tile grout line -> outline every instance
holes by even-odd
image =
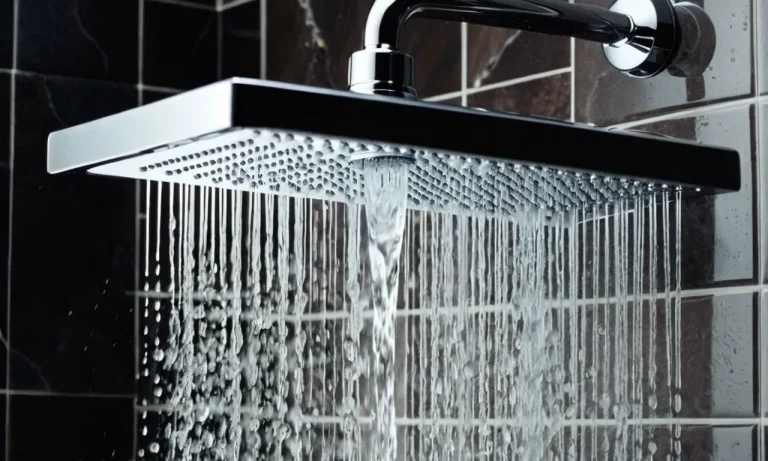
[[[11,306],[12,256],[13,220],[13,199],[15,164],[15,148],[16,126],[15,114],[16,92],[16,79],[15,70],[18,64],[18,44],[19,0],[13,0],[12,58],[10,82],[10,107],[9,148],[8,219],[8,237],[6,243],[8,247],[7,261],[6,314],[6,335],[5,339],[6,353],[6,378],[5,387],[7,392],[10,387],[11,377],[10,359],[11,355]],[[10,459],[10,442],[9,438],[11,410],[11,398],[5,398],[5,430],[3,435],[5,446],[4,455],[6,460]]]
[[[267,0],[260,0],[260,33],[261,37],[260,48],[260,77],[263,79],[267,79],[267,54],[268,50],[267,45],[267,36],[268,26],[267,19],[268,9]]]
[[[529,82],[554,76],[566,73],[571,71],[570,67],[556,69],[500,82],[493,83],[479,87],[467,88],[463,91],[461,90],[428,97],[423,99],[424,101],[435,102],[461,97],[465,92],[467,96],[483,92]]]
[[[182,0],[147,0],[156,3],[160,3],[184,7],[209,11],[216,11],[216,7],[211,7],[204,5],[199,4],[194,2]]]
[[[765,459],[765,414],[766,410],[765,379],[765,354],[766,340],[764,332],[765,318],[765,296],[762,290],[758,295],[758,349],[757,353],[758,363],[758,413],[759,417],[758,434],[758,459]],[[760,10],[759,1],[752,1],[753,41],[754,47],[752,51],[755,88],[755,125],[754,129],[755,143],[755,166],[756,172],[755,177],[760,179],[764,161],[762,157],[762,142],[761,138],[762,130],[761,121],[760,72],[759,60],[760,52],[759,48],[760,30]],[[764,188],[759,179],[756,182],[757,205],[756,210],[758,233],[757,249],[758,253],[758,282],[762,284],[765,280],[764,254],[765,250],[764,237],[766,227],[762,221],[763,215]]]
[[[743,426],[754,425],[758,422],[758,418],[751,416],[718,418],[714,417],[682,418],[628,419],[627,423],[631,425],[654,426],[662,426],[670,424],[680,424],[690,426]],[[441,418],[433,419],[429,418],[395,417],[395,423],[399,426],[418,426],[435,423],[450,426],[462,425],[468,422],[472,426],[479,426],[486,424],[491,426],[506,425],[519,425],[528,421],[523,418],[492,418],[488,419],[472,418],[468,421],[458,418]],[[618,425],[618,419],[574,419],[562,419],[561,424],[572,427],[609,427]],[[343,424],[343,417],[322,415],[314,416],[304,415],[303,421],[312,424]],[[140,406],[137,411],[161,412],[176,413],[178,409],[168,404],[150,404]],[[252,406],[238,406],[247,413],[259,411]],[[233,407],[221,407],[215,408],[205,407],[213,412],[220,412]],[[371,417],[361,417],[361,423],[369,425],[372,421]]]
[[[88,399],[92,398],[97,399],[128,399],[135,400],[135,394],[120,394],[98,393],[88,393],[66,392],[45,391],[25,390],[3,390],[0,394],[15,396],[44,397],[55,397],[78,398]]]
[[[703,297],[712,297],[751,294],[753,295],[761,292],[763,287],[759,285],[738,286],[712,289],[713,288],[682,290],[681,297],[685,300]],[[487,313],[509,309],[511,304],[491,304],[487,305],[476,305],[468,307],[460,307],[451,305],[438,307],[438,316],[444,316],[456,315],[463,312],[473,313]],[[301,320],[308,322],[332,319],[342,319],[347,318],[347,313],[340,311],[322,312],[306,313],[301,316]],[[619,302],[615,296],[607,298],[596,298],[578,299],[574,302],[563,300],[563,307],[569,308],[573,306],[587,306],[595,304],[609,304]],[[413,309],[409,310],[397,310],[397,318],[403,318],[425,316],[431,316],[433,312],[429,309]],[[149,292],[143,291],[136,293],[125,293],[130,296],[137,295],[142,298],[153,299],[171,299],[172,292]],[[298,321],[297,316],[289,315],[285,319],[292,322]],[[640,298],[646,301],[651,299],[650,293],[644,293]],[[224,299],[231,299],[233,294],[225,294]],[[213,315],[209,318],[220,318],[220,315]],[[554,308],[556,301],[549,301]],[[248,312],[243,314],[244,318],[249,316]],[[657,297],[665,292],[658,292]]]
[[[16,93],[16,79],[15,70],[18,64],[18,44],[19,0],[13,0],[12,58],[10,82],[10,107],[9,148],[8,219],[8,237],[6,243],[8,250],[7,258],[6,327],[5,337],[6,355],[6,379],[5,385],[6,391],[10,388],[11,376],[10,358],[11,354],[11,294],[12,268],[11,263],[12,259],[13,217],[13,199],[15,164],[15,152],[16,124],[15,115]],[[10,458],[10,445],[9,434],[11,411],[11,399],[5,398],[5,430],[3,435],[5,444],[5,451],[4,455],[6,460]]]
[[[137,85],[137,89],[143,91],[145,90],[164,93],[175,94],[184,92],[184,90],[168,87],[156,86],[141,83]]]
[[[569,41],[570,63],[571,70],[570,81],[570,112],[569,121],[574,122],[575,120],[575,63],[575,38],[571,37]],[[574,3],[574,0],[569,0],[569,3]]]
[[[720,111],[747,106],[755,104],[756,100],[753,96],[736,99],[677,111],[626,122],[606,126],[606,127],[619,130],[631,128],[643,125],[681,118],[698,116]]]
[[[559,75],[566,73],[571,72],[571,67],[565,67],[542,72],[500,82],[493,83],[478,87],[469,88],[465,91],[470,95],[492,90],[499,89],[524,83]]]
[[[468,74],[468,26],[466,22],[462,22],[461,25],[461,105],[466,107],[468,102],[467,84]]]
[[[221,3],[221,0],[219,0],[220,4],[216,7],[218,12],[222,12],[239,6],[259,0],[235,0],[225,4]]]
[[[144,104],[144,91],[145,87],[143,82],[144,60],[144,30],[145,0],[139,0],[138,45],[138,82],[137,86],[140,106]],[[139,228],[141,221],[138,216],[140,209],[140,180],[135,180],[135,215],[134,262],[135,267],[134,276],[134,286],[139,290],[138,279],[139,247]],[[134,296],[133,302],[134,316],[134,380],[138,377],[139,369],[138,365],[139,347],[139,311],[138,313],[139,300],[139,296]],[[136,452],[138,445],[138,433],[137,429],[138,421],[138,415],[135,410],[133,413],[131,433],[132,435],[132,443],[131,452],[133,457]],[[134,410],[138,404],[135,391],[132,401]],[[136,381],[134,381],[134,390],[136,388]]]

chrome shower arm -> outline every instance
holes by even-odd
[[[349,76],[350,90],[355,92],[391,95],[415,99],[412,58],[399,50],[399,37],[402,27],[411,17],[418,16],[452,21],[473,23],[570,37],[602,43],[605,57],[613,67],[632,77],[645,78],[655,76],[669,67],[673,75],[698,75],[710,64],[714,51],[714,27],[711,20],[701,7],[686,1],[673,4],[671,0],[618,0],[608,9],[571,3],[567,0],[375,0],[368,16],[364,34],[364,48],[350,57]]]
[[[596,7],[572,4],[565,0],[375,0],[368,17],[365,28],[365,48],[378,47],[398,49],[400,30],[407,20],[414,16],[426,17],[451,21],[464,22],[566,36],[603,43],[612,44],[631,38],[636,28],[631,17],[627,15]]]

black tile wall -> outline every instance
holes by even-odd
[[[50,177],[45,170],[46,135],[50,131],[173,95],[145,86],[184,90],[232,76],[260,77],[263,46],[266,50],[266,76],[271,79],[337,88],[346,88],[348,55],[360,48],[369,1],[338,0],[224,2],[219,13],[216,0],[144,1],[144,16],[139,21],[139,0],[50,0],[0,0],[0,69],[13,68],[14,33],[18,38],[15,104],[11,111],[11,73],[0,71],[0,262],[7,260],[11,248],[10,287],[6,264],[0,274],[0,332],[3,340],[10,338],[10,368],[0,359],[0,387],[10,378],[10,425],[7,432],[11,460],[46,459],[76,460],[129,459],[133,456],[133,399],[97,399],[93,394],[134,395],[134,299],[125,293],[133,288],[135,182],[77,174]],[[711,111],[706,105],[750,97],[767,92],[766,27],[758,27],[757,41],[752,40],[754,27],[768,17],[763,0],[708,1],[702,2],[715,21],[719,39],[714,61],[703,77],[683,79],[664,76],[642,81],[625,78],[608,67],[597,44],[577,43],[573,64],[569,39],[468,25],[466,86],[473,88],[574,66],[574,88],[569,71],[501,88],[468,92],[466,100],[470,106],[602,124],[635,121],[694,107],[700,111],[634,127],[662,134],[738,148],[744,159],[742,192],[687,201],[683,209],[683,289],[727,288],[765,282],[757,276],[766,252],[758,231],[758,148],[764,120],[749,103]],[[715,368],[728,363],[739,376],[754,375],[758,357],[740,351],[757,348],[756,332],[748,324],[765,302],[753,300],[752,295],[686,299],[686,320],[701,327],[686,337],[683,352],[710,360],[691,364],[691,374],[707,375],[707,389],[691,392],[686,415],[712,417],[753,415],[757,399],[755,379],[716,380]],[[403,29],[402,48],[416,59],[415,87],[422,98],[460,91],[462,86],[461,25],[414,18]],[[757,450],[754,425],[733,427],[683,426],[683,454],[752,460]],[[266,32],[261,29],[261,2],[267,2]],[[576,0],[606,6],[613,0]],[[18,3],[18,25],[14,24],[14,3]],[[443,101],[460,105],[460,96]],[[660,442],[658,455],[670,451]],[[52,396],[63,392],[81,397]],[[10,326],[4,321],[10,308]]]
[[[221,54],[219,58],[221,62],[221,78],[227,78],[236,76],[257,78],[261,77],[261,5],[259,0],[224,10],[220,16],[220,24]]]
[[[362,47],[363,28],[368,9],[368,3],[355,0],[311,0],[305,3],[297,2],[269,2],[267,10],[267,75],[269,79],[341,89],[348,86],[348,61],[351,54]],[[413,56],[417,65],[414,72],[414,87],[421,98],[461,90],[461,85],[461,24],[417,18],[407,22],[402,31],[400,48]]]
[[[0,72],[0,163],[8,165],[10,158],[10,135],[12,127],[10,123],[11,105],[11,92],[12,94],[11,83],[12,79],[10,73]]]
[[[755,54],[757,56],[756,63],[756,70],[758,78],[758,86],[759,94],[763,95],[768,93],[768,31],[766,25],[768,22],[768,4],[764,1],[757,1],[757,17],[755,21],[757,28],[757,40]]]
[[[0,0],[0,68],[10,69],[12,67],[13,53],[14,18],[14,0]]]
[[[505,87],[481,91],[477,93],[470,94],[467,99],[468,106],[525,114],[564,120],[570,118],[570,72],[558,75]]]
[[[17,69],[50,75],[56,75],[125,82],[135,84],[138,80],[138,31],[139,15],[138,2],[134,0],[117,0],[106,2],[99,0],[50,0],[44,1],[20,0],[18,15],[18,46]]]
[[[9,396],[8,442],[9,461],[55,460],[60,461],[100,461],[104,460],[127,461],[132,459],[133,431],[133,401],[129,398],[83,398],[48,396],[13,395]]]
[[[15,332],[11,342],[13,361],[10,377],[12,388],[71,392],[132,393],[133,327],[132,300],[124,295],[133,285],[134,207],[134,182],[77,173],[53,176],[46,173],[46,137],[49,132],[137,106],[137,92],[133,86],[49,77],[18,75],[16,81],[13,240],[11,290],[11,325]]]
[[[189,4],[211,9],[215,9],[217,5],[217,0],[184,0],[184,2]],[[226,1],[224,1],[224,3],[229,3]],[[151,1],[153,0],[148,0]]]
[[[570,38],[477,25],[468,25],[467,52],[467,83],[469,88],[501,82],[570,66]]]
[[[686,78],[674,77],[665,73],[651,79],[634,79],[623,76],[609,65],[603,55],[601,45],[584,41],[577,41],[575,49],[575,96],[576,120],[604,125],[640,119],[652,115],[672,112],[683,108],[700,106],[724,100],[747,97],[754,94],[753,57],[753,6],[751,0],[713,1],[697,0],[693,3],[701,4],[713,20],[717,35],[715,52],[711,65],[703,75]],[[613,0],[577,0],[578,3],[609,7]]]
[[[144,8],[144,31],[143,49],[144,53],[143,84],[182,89],[194,88],[217,80],[217,15],[216,11],[194,8],[186,8],[171,4],[147,1]]]
[[[681,212],[682,228],[685,236],[681,243],[681,267],[682,285],[684,289],[731,285],[743,285],[755,283],[759,264],[758,260],[756,219],[757,199],[755,194],[754,177],[756,173],[755,124],[755,109],[747,104],[737,108],[718,110],[697,115],[680,117],[636,127],[635,129],[699,142],[733,148],[741,154],[741,173],[742,183],[740,192],[710,197],[687,198],[683,203]]]

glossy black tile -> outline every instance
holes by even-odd
[[[19,0],[18,47],[17,68],[48,75],[58,75],[134,83],[138,81],[138,2],[131,0],[118,0],[107,2],[96,0],[52,0],[43,2],[31,0]]]
[[[683,201],[681,207],[681,265],[682,289],[753,283],[756,279],[759,262],[757,240],[757,200],[755,194],[754,178],[756,174],[755,119],[755,108],[749,105],[716,111],[639,126],[633,129],[694,141],[737,149],[741,156],[741,173],[742,183],[740,192],[719,195],[690,198]]]
[[[760,24],[757,27],[758,32],[755,52],[756,56],[756,70],[758,77],[758,90],[761,95],[768,93],[768,4],[764,1],[757,1],[757,16],[754,21]]]
[[[144,52],[143,83],[150,85],[183,89],[197,87],[217,80],[217,12],[163,3],[147,2],[144,9],[144,37],[143,48]]]
[[[220,78],[227,78],[236,76],[260,78],[261,74],[261,29],[260,25],[261,11],[261,1],[257,0],[228,9],[220,13],[221,41],[221,73]]]
[[[760,139],[759,146],[759,160],[760,170],[757,177],[760,184],[767,184],[768,178],[768,104],[761,104],[757,109],[761,115],[759,124],[757,127],[757,133]],[[761,227],[762,233],[760,237],[762,243],[761,250],[761,263],[763,271],[763,280],[759,281],[764,284],[768,277],[768,242],[768,230],[765,225]],[[759,200],[761,206],[759,212],[761,221],[765,221],[768,217],[768,203],[767,196],[764,188]]]
[[[461,90],[461,23],[449,22],[418,18],[414,18],[409,20],[403,28],[401,36],[401,49],[405,52],[412,55],[414,59],[414,86],[420,98],[449,93]]]
[[[312,0],[307,2],[270,2],[267,9],[267,74],[269,79],[334,88],[346,88],[348,84],[348,63],[350,55],[362,47],[363,28],[371,3],[352,0]],[[414,85],[421,98],[461,90],[461,63],[460,59],[461,39],[460,24],[415,18],[408,21],[402,31],[400,48],[414,57],[415,63]]]
[[[0,0],[0,68],[10,69],[13,65],[13,46],[14,24],[14,0]]]
[[[751,96],[754,92],[753,45],[753,0],[711,1],[697,0],[693,3],[701,4],[713,20],[716,34],[716,49],[710,66],[703,75],[684,78],[671,76],[666,72],[649,79],[635,79],[627,77],[618,72],[607,63],[600,45],[584,41],[576,41],[575,56],[575,98],[576,120],[601,125],[608,125],[675,111],[682,108],[700,106],[716,101]],[[607,7],[613,4],[612,0],[576,0],[580,3]]]
[[[132,459],[133,431],[133,398],[85,398],[77,397],[13,395],[9,397],[10,410],[8,427],[9,461],[45,460],[70,461],[97,461],[106,460],[127,461]]]
[[[52,176],[46,172],[46,139],[49,132],[133,107],[137,104],[136,89],[130,86],[67,79],[22,76],[16,77],[15,138],[15,159],[13,199],[13,254],[11,264],[11,323],[13,330],[11,384],[14,389],[39,389],[71,392],[133,393],[133,301],[124,294],[133,284],[134,251],[135,181],[94,176],[79,172]]]
[[[2,337],[2,343],[0,343],[0,388],[7,388],[8,361],[5,359],[7,350],[6,346],[8,337],[8,323],[7,319],[8,307],[8,273],[9,267],[7,262],[10,248],[9,223],[10,217],[10,173],[7,165],[0,164],[0,317],[0,334]]]
[[[477,87],[570,66],[570,38],[477,25],[468,25],[467,61],[468,87]]]
[[[11,85],[12,79],[10,73],[4,73],[0,72],[0,164],[8,164],[10,161],[10,135],[11,125],[10,121],[11,107]]]
[[[217,7],[217,0],[183,0],[185,4],[194,5],[207,8],[214,9]],[[227,1],[222,2],[227,4]],[[154,1],[150,0],[148,1]]]
[[[362,45],[363,26],[370,6],[370,2],[362,2],[355,0],[312,0],[305,2],[281,1],[268,3],[267,12],[267,75],[268,79],[333,88],[347,88],[348,57]]]
[[[570,72],[501,88],[472,93],[468,97],[468,106],[473,107],[546,117],[564,120],[570,118]]]

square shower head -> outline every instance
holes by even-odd
[[[96,174],[343,201],[359,201],[362,191],[361,159],[372,157],[401,157],[412,163],[409,178],[409,204],[411,208],[435,210],[482,210],[492,213],[512,213],[533,208],[555,210],[570,209],[668,190],[682,190],[683,194],[708,194],[740,190],[739,156],[736,151],[650,135],[609,130],[585,125],[383,96],[361,94],[266,81],[239,78],[219,82],[148,105],[50,134],[47,170],[52,174],[80,168]]]

